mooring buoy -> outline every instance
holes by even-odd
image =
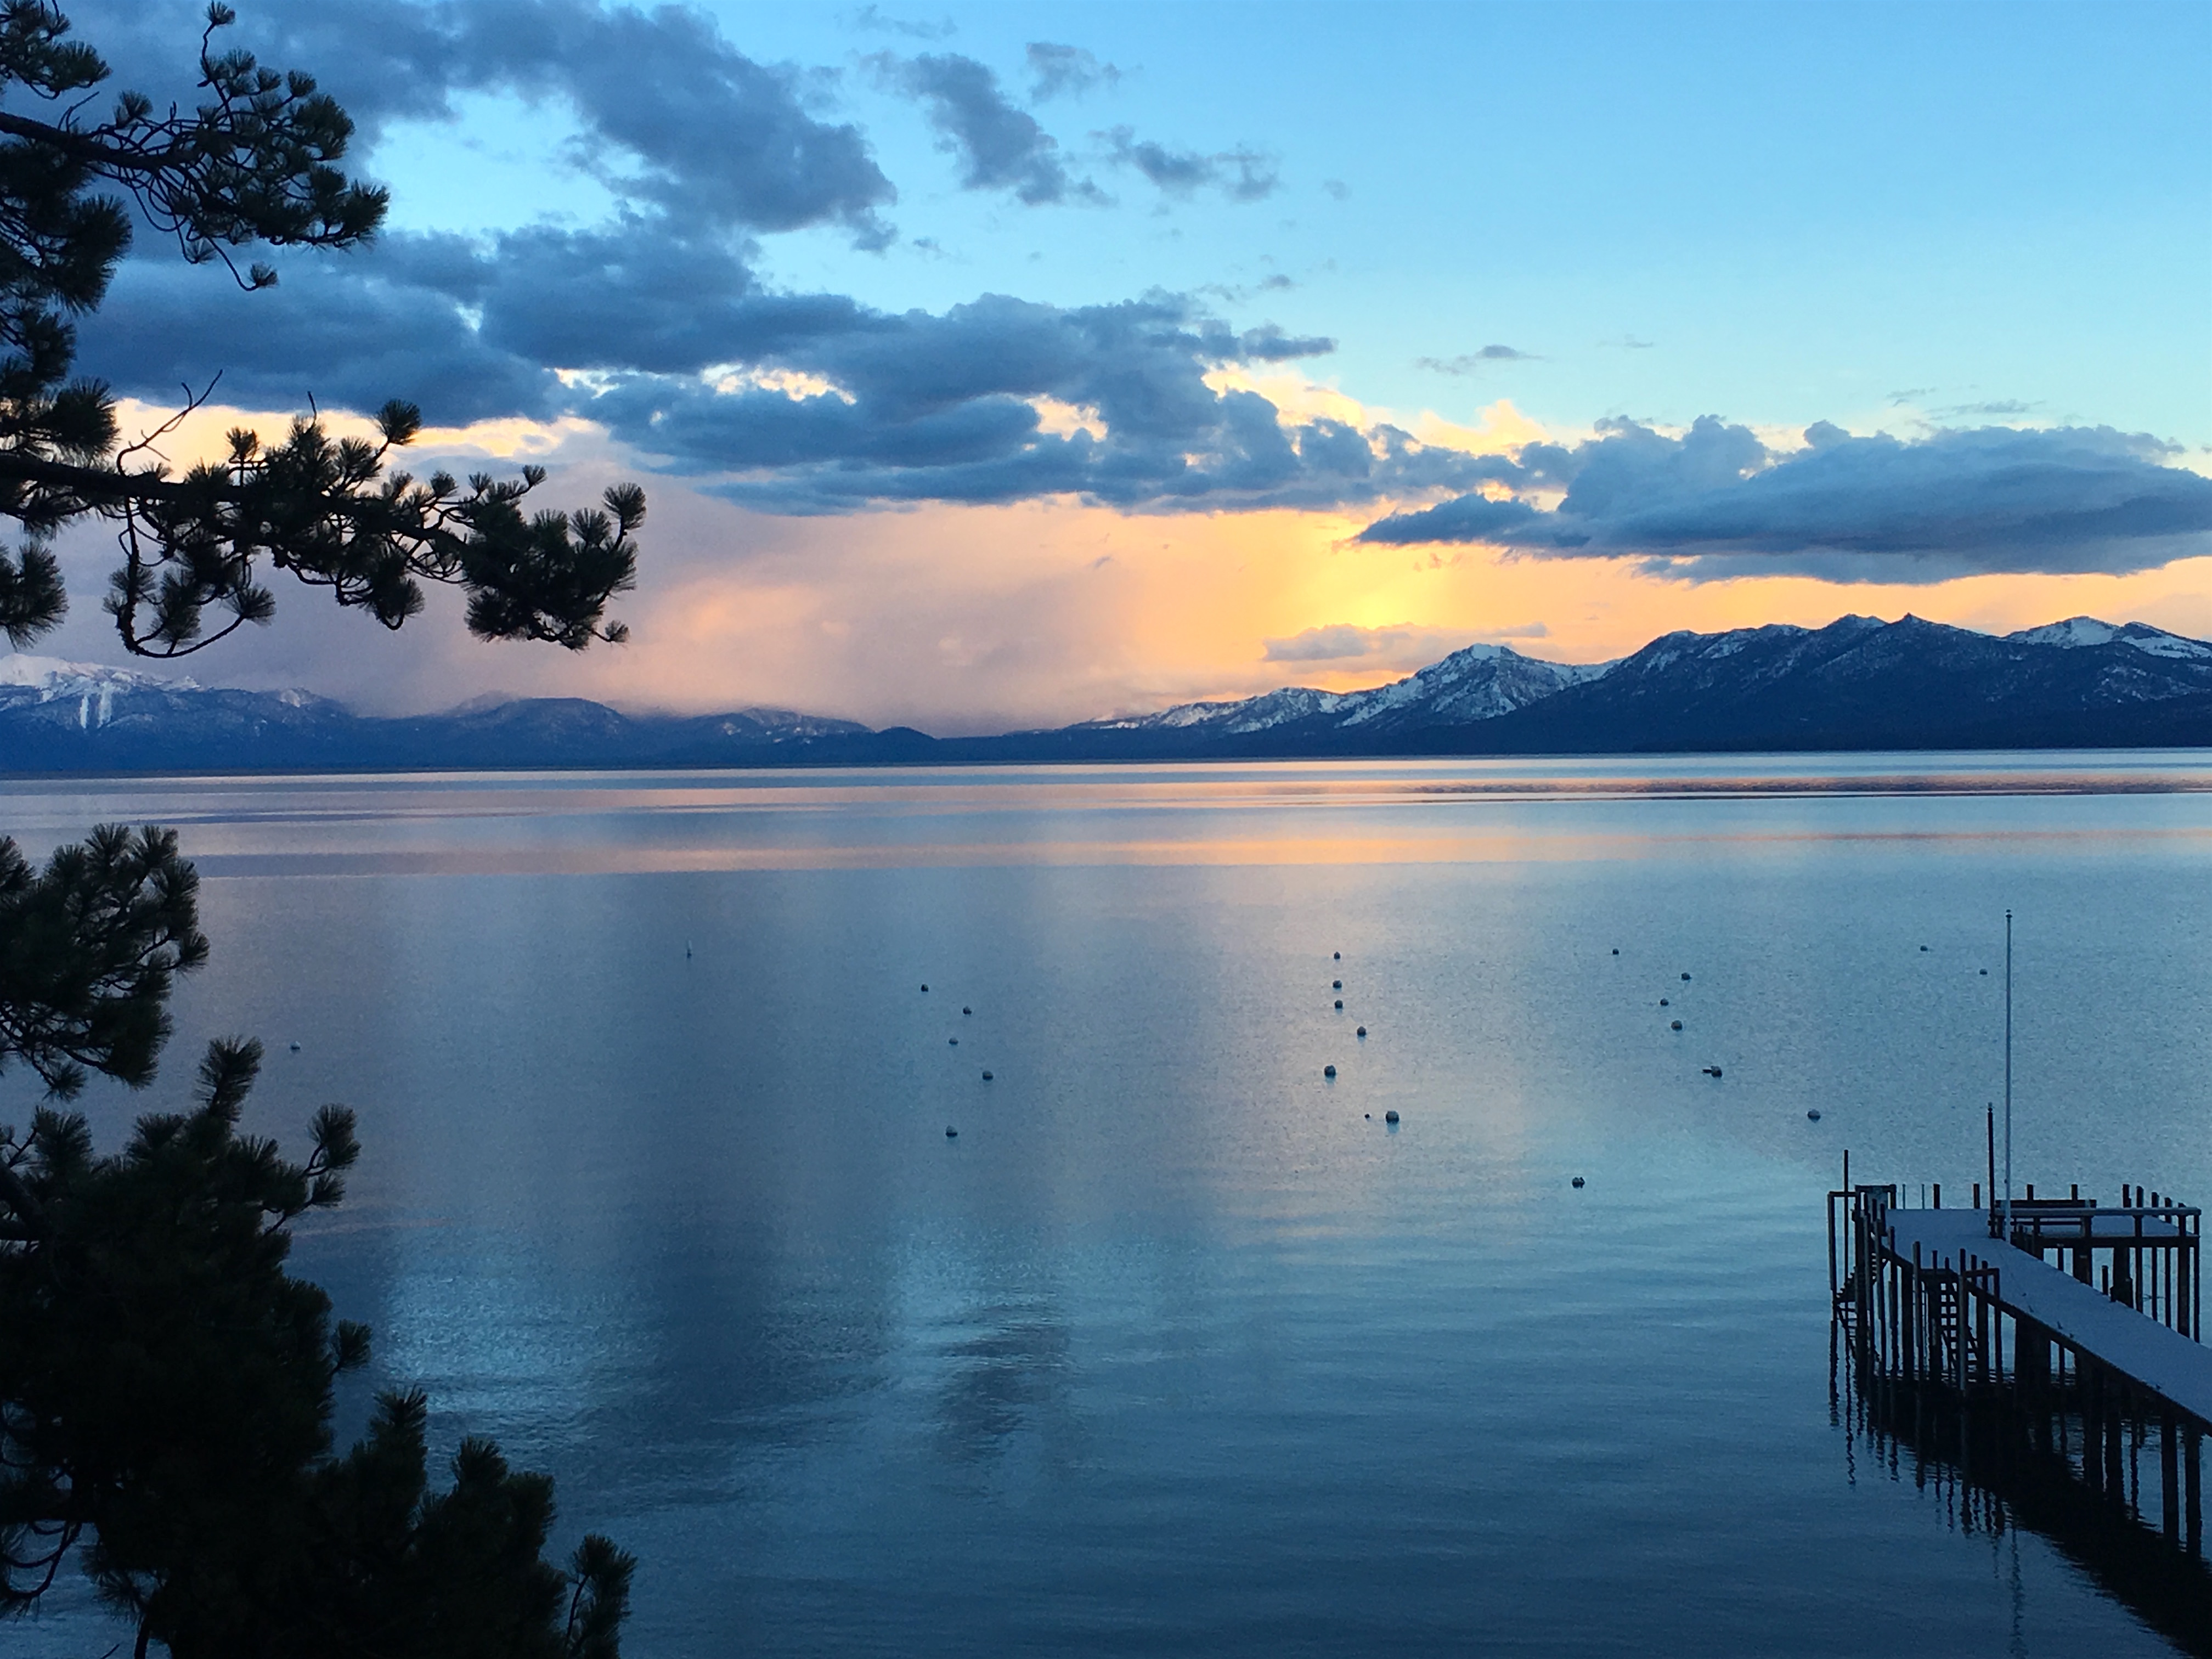
[[[1341,957],[1340,951],[1333,952],[1333,960],[1340,960]]]
[[[1368,1035],[1366,1027],[1362,1025],[1357,1028],[1356,1037],[1364,1038]]]
[[[958,1042],[957,1037],[950,1037],[947,1043],[951,1046],[957,1046]]]
[[[1659,1000],[1659,1006],[1665,1007],[1670,1006],[1668,999],[1662,998]]]
[[[928,992],[929,987],[925,983],[921,985],[920,988],[921,992],[925,994]]]
[[[1324,1066],[1324,1078],[1333,1079],[1337,1076],[1337,1067],[1332,1064]]]
[[[1577,1189],[1581,1189],[1586,1185],[1583,1176],[1577,1176],[1571,1179],[1571,1186]]]
[[[958,1133],[956,1127],[948,1125],[944,1132],[947,1139],[957,1138]]]
[[[1807,1116],[1809,1121],[1820,1121],[1822,1114],[1816,1109],[1807,1111]]]
[[[295,1041],[289,1043],[289,1047],[291,1052],[300,1052],[302,1045]]]
[[[1920,951],[1924,953],[1929,951],[1929,947],[1923,944],[1919,948]]]
[[[1613,955],[1617,956],[1621,954],[1618,947],[1614,947],[1612,951]]]
[[[1335,1000],[1334,1006],[1338,1011],[1341,1011],[1344,1006],[1341,998]]]
[[[962,1012],[964,1016],[972,1016],[972,1007],[963,1006]]]
[[[1686,982],[1690,981],[1692,976],[1689,973],[1685,972],[1680,975],[1680,979]]]
[[[1723,1074],[1721,1067],[1716,1066],[1707,1066],[1703,1069],[1705,1074],[1717,1079],[1721,1078]]]
[[[1389,1124],[1397,1124],[1400,1121],[1400,1114],[1394,1109],[1386,1110],[1385,1121]]]
[[[1342,988],[1342,983],[1340,980],[1336,980],[1332,981],[1332,988],[1340,990]]]
[[[981,1079],[985,1081],[994,1080],[994,1073],[988,1070],[984,1070],[981,1073]]]
[[[1682,1023],[1679,1020],[1670,1021],[1670,1029],[1674,1031],[1680,1031],[1683,1029]]]

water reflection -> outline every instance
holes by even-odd
[[[250,1129],[290,1138],[323,1099],[356,1105],[367,1149],[340,1224],[302,1241],[301,1266],[378,1333],[376,1380],[429,1389],[441,1451],[479,1430],[559,1480],[564,1525],[602,1527],[642,1556],[635,1646],[656,1656],[1228,1654],[2003,1651],[2016,1607],[2027,1652],[2154,1653],[2161,1643],[2031,1532],[2015,1583],[1993,1574],[1983,1535],[1938,1533],[1905,1483],[1838,1490],[1821,1365],[1826,1315],[1820,1205],[1840,1152],[1960,1184],[1979,1176],[2001,1013],[1988,955],[2008,904],[2021,915],[2019,1160],[2024,1180],[2079,1176],[2087,1120],[2102,1158],[2212,1191],[2202,1079],[2212,1071],[2212,797],[2194,787],[2115,793],[1812,792],[1789,781],[1847,769],[1789,762],[1771,793],[1733,797],[1678,763],[1557,767],[1573,788],[1532,799],[1450,790],[1537,778],[1547,764],[746,777],[141,782],[9,801],[67,832],[197,795],[213,963],[179,991],[179,1033],[260,1032],[273,1053]],[[118,1092],[89,1102],[105,1138],[149,1103]],[[1888,757],[1864,776],[1942,776],[1963,763]],[[2080,774],[2191,773],[2194,763],[2119,757]],[[1620,781],[1687,780],[1667,799]],[[1710,780],[1770,775],[1732,757]]]
[[[1977,1401],[1962,1411],[1948,1396],[1899,1384],[1861,1389],[1848,1358],[1832,1381],[1835,1412],[1847,1430],[1845,1463],[1856,1480],[1869,1463],[1891,1480],[1906,1481],[1931,1501],[1950,1530],[1965,1536],[1999,1537],[2012,1527],[2025,1527],[2051,1543],[2115,1599],[2187,1653],[2212,1656],[2212,1574],[2203,1557],[2201,1533],[2169,1535],[2147,1520],[2136,1500],[2142,1489],[2141,1461],[2158,1430],[2138,1423],[2125,1427],[2128,1480],[2101,1488],[2085,1480],[2080,1456],[2086,1439],[2079,1402],[2057,1394],[2028,1408],[2006,1394]]]

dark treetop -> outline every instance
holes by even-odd
[[[273,613],[274,597],[258,577],[263,560],[395,629],[423,607],[422,582],[455,583],[468,592],[468,626],[483,638],[547,640],[573,649],[626,633],[604,616],[609,599],[633,585],[644,493],[629,483],[605,491],[604,511],[525,513],[523,501],[545,477],[535,466],[515,480],[386,472],[392,453],[420,431],[420,411],[395,399],[377,414],[378,441],[332,438],[318,418],[298,420],[277,446],[234,430],[226,458],[173,477],[150,447],[210,393],[212,383],[160,431],[120,447],[112,400],[100,381],[75,376],[76,317],[97,307],[132,240],[133,216],[173,238],[187,262],[221,264],[248,289],[275,284],[272,267],[236,261],[252,244],[346,250],[368,241],[382,222],[387,197],[339,172],[353,123],[308,76],[266,70],[245,52],[214,52],[214,33],[234,19],[227,5],[211,5],[198,59],[205,100],[188,114],[123,91],[103,120],[83,116],[109,69],[49,0],[0,0],[0,512],[21,526],[21,544],[0,552],[0,629],[20,647],[56,624],[67,604],[50,541],[61,526],[92,514],[117,523],[123,558],[106,603],[129,650],[143,656],[184,656]]]

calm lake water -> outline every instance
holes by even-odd
[[[1984,1104],[2001,1091],[2002,912],[2016,912],[2020,1176],[2212,1197],[2212,756],[2029,756],[9,783],[0,826],[38,852],[104,819],[173,823],[200,864],[213,963],[183,988],[166,1078],[147,1096],[90,1096],[106,1145],[136,1110],[179,1099],[209,1035],[258,1033],[271,1048],[252,1123],[297,1146],[318,1103],[356,1105],[367,1150],[345,1210],[304,1237],[299,1262],[376,1332],[376,1384],[426,1388],[441,1450],[473,1431],[558,1478],[563,1538],[603,1529],[642,1558],[626,1650],[636,1655],[2069,1654],[2168,1650],[2099,1580],[2033,1530],[1990,1531],[1838,1421],[1831,1387],[1823,1200],[1848,1146],[1857,1179],[1942,1182],[1954,1203],[1983,1175]],[[94,1658],[114,1639],[81,1601],[0,1634],[9,1652]]]

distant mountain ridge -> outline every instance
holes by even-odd
[[[1345,694],[1301,687],[1046,730],[951,739],[762,707],[698,716],[629,714],[582,698],[514,699],[407,718],[363,717],[314,694],[212,689],[146,672],[22,655],[0,658],[0,773],[131,771],[528,769],[1187,760],[1412,755],[2212,746],[2212,644],[2137,623],[2114,625],[2085,616],[1995,637],[1908,616],[1895,623],[1851,615],[1819,629],[1777,623],[1714,634],[1669,633],[1616,662],[1554,664],[1499,645],[1474,645],[1390,685]]]

